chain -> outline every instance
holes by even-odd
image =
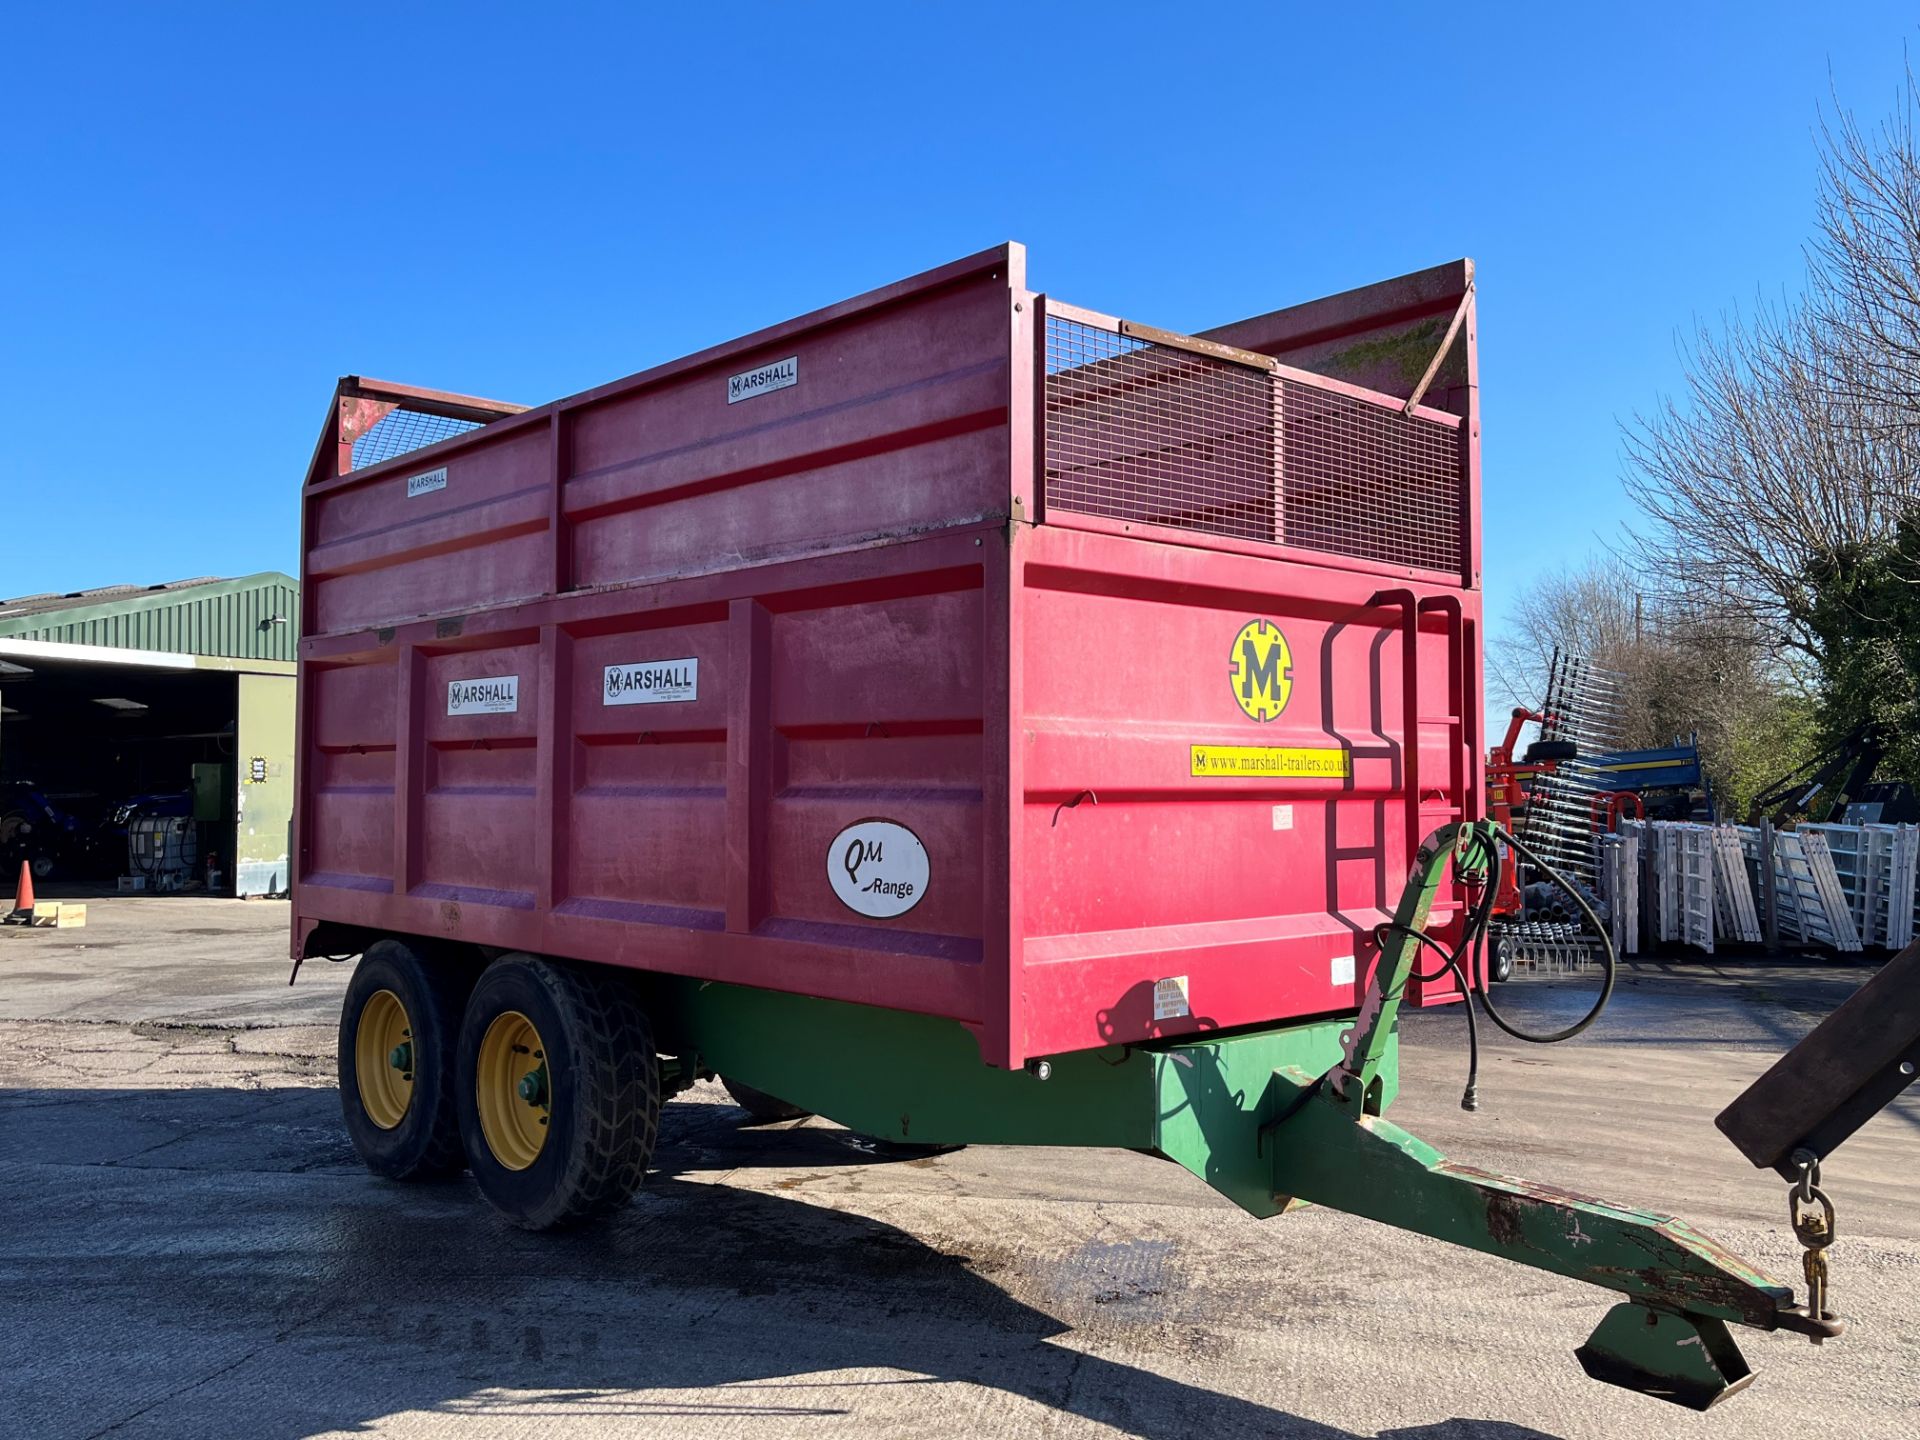
[[[1791,1158],[1800,1173],[1790,1186],[1788,1195],[1789,1219],[1795,1234],[1805,1249],[1803,1266],[1807,1288],[1807,1312],[1816,1321],[1836,1318],[1828,1307],[1828,1268],[1826,1250],[1835,1238],[1835,1210],[1832,1201],[1820,1187],[1820,1159],[1810,1151],[1796,1149]],[[1814,1335],[1811,1342],[1819,1346],[1823,1337]]]

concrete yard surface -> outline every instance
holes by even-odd
[[[630,1208],[600,1228],[555,1237],[525,1234],[494,1218],[467,1180],[405,1187],[368,1176],[347,1146],[332,1076],[335,1016],[349,967],[311,961],[288,990],[284,904],[153,897],[92,901],[86,930],[0,933],[0,1435],[28,1437],[565,1436],[1277,1436],[1324,1440],[1577,1440],[1676,1436],[1906,1440],[1920,1432],[1919,1105],[1902,1100],[1826,1166],[1839,1214],[1833,1295],[1852,1332],[1818,1349],[1795,1337],[1735,1331],[1759,1379],[1704,1417],[1588,1381],[1571,1356],[1611,1303],[1603,1292],[1329,1211],[1256,1222],[1171,1165],[1131,1153],[980,1148],[902,1161],[820,1120],[757,1128],[710,1083],[669,1104],[650,1184]],[[1465,1036],[1457,1010],[1407,1016],[1404,1092],[1391,1117],[1461,1160],[1684,1216],[1798,1286],[1799,1261],[1778,1179],[1754,1171],[1712,1127],[1711,1115],[1868,975],[1870,967],[1726,960],[1632,966],[1600,1027],[1566,1046],[1527,1047],[1483,1028],[1482,1111],[1460,1111]],[[1536,1026],[1579,1008],[1586,979],[1500,986],[1495,996]]]

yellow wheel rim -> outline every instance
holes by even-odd
[[[494,1158],[508,1170],[524,1170],[534,1163],[546,1142],[551,1110],[551,1085],[544,1043],[532,1021],[520,1011],[505,1011],[494,1018],[481,1039],[476,1070],[476,1103],[482,1134]]]
[[[385,989],[375,992],[363,1006],[355,1036],[355,1072],[362,1108],[374,1124],[388,1131],[402,1123],[412,1100],[415,1056],[410,1017],[398,995]]]

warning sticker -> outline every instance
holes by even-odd
[[[1191,752],[1191,777],[1250,777],[1347,778],[1352,774],[1350,752],[1338,747],[1287,747],[1192,745]]]
[[[1154,1020],[1159,1021],[1188,1017],[1191,1013],[1188,995],[1189,980],[1185,975],[1156,980],[1154,988]]]

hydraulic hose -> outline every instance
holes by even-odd
[[[1389,921],[1376,926],[1374,932],[1375,943],[1384,951],[1386,935],[1390,933],[1404,934],[1438,953],[1442,960],[1441,967],[1431,972],[1414,971],[1412,977],[1426,983],[1450,973],[1454,976],[1467,1000],[1465,1008],[1469,1045],[1469,1064],[1468,1077],[1461,1104],[1463,1109],[1477,1110],[1477,1076],[1479,1057],[1477,1022],[1472,999],[1472,987],[1460,963],[1460,946],[1451,952],[1424,932]]]
[[[1585,1016],[1567,1028],[1552,1033],[1538,1034],[1522,1030],[1501,1016],[1487,994],[1483,969],[1475,993],[1488,1016],[1499,1028],[1518,1040],[1539,1044],[1556,1043],[1572,1038],[1590,1027],[1606,1009],[1614,989],[1617,976],[1617,956],[1608,930],[1578,887],[1541,859],[1508,831],[1495,826],[1495,833],[1520,856],[1571,896],[1600,940],[1603,952],[1603,983],[1592,1006]],[[1497,878],[1497,868],[1491,872]]]
[[[1487,993],[1484,962],[1484,946],[1505,863],[1498,846],[1480,830],[1474,834],[1486,864],[1486,880],[1479,899],[1466,916],[1459,941],[1451,951],[1422,931],[1390,921],[1375,927],[1375,943],[1384,947],[1386,934],[1403,934],[1441,956],[1441,967],[1431,972],[1413,971],[1414,977],[1428,982],[1453,973],[1465,997],[1469,1045],[1469,1069],[1461,1104],[1468,1111],[1478,1110],[1477,1083],[1479,1056],[1476,1003],[1503,1032],[1523,1042],[1539,1044],[1557,1043],[1572,1038],[1590,1027],[1607,1008],[1617,977],[1617,958],[1608,931],[1581,891],[1504,828],[1494,827],[1493,834],[1571,896],[1600,940],[1603,951],[1603,985],[1590,1010],[1573,1025],[1552,1033],[1535,1033],[1524,1030],[1500,1014]],[[1465,957],[1477,962],[1471,971],[1462,964]],[[1478,974],[1477,984],[1469,976]]]

